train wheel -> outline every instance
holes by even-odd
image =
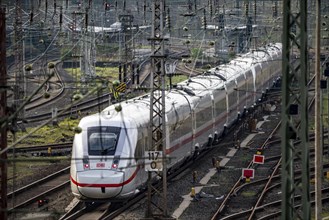
[[[200,152],[200,151],[199,147],[195,147],[195,150],[193,156],[193,160],[194,160],[199,156]]]
[[[226,136],[227,132],[227,127],[225,125],[224,127],[221,137],[222,135],[222,138]]]
[[[85,201],[85,206],[87,211],[93,210],[95,206],[95,202],[89,201]]]

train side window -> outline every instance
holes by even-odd
[[[218,100],[215,105],[216,116],[218,116],[223,113],[226,113],[227,109],[226,104],[226,99],[224,98],[219,100]]]
[[[209,119],[212,115],[212,107],[210,106],[207,107],[202,109],[197,112],[196,114],[197,122],[196,120],[197,126],[198,127],[200,127],[205,124],[205,122],[209,121]]]
[[[191,132],[192,123],[192,119],[191,115],[187,115],[189,116],[178,122],[173,131],[173,129],[169,129],[173,132],[171,133],[170,134],[170,140],[172,141],[176,140],[185,135]]]

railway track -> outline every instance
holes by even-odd
[[[76,203],[76,205],[63,216],[59,219],[63,220],[84,219],[99,219],[97,220],[113,219],[123,213],[129,209],[134,205],[147,197],[147,192],[146,194],[147,188],[146,190],[141,191],[135,196],[124,203],[112,203],[108,202],[100,203],[84,204],[81,201]],[[200,154],[196,160],[191,160],[186,163],[177,170],[169,175],[167,177],[168,183],[174,179],[178,176],[185,172],[191,165],[208,154],[207,150],[200,153]],[[153,185],[154,189],[161,190],[162,186],[162,182],[160,181],[154,180]]]
[[[9,216],[19,211],[20,212],[25,209],[29,209],[30,212],[33,208],[32,204],[36,204],[40,200],[46,203],[42,205],[42,209],[47,208],[49,204],[46,198],[59,191],[64,188],[69,187],[70,182],[69,179],[69,170],[70,166],[63,169],[43,178],[33,182],[25,186],[8,193],[7,197],[8,199],[8,210]]]
[[[15,153],[24,153],[41,152],[48,152],[46,151],[50,148],[53,150],[64,151],[71,150],[73,142],[67,142],[65,143],[60,143],[46,144],[42,145],[26,146],[16,147],[15,149]],[[8,152],[9,153],[13,153],[13,149],[9,149]]]
[[[55,64],[55,68],[51,71],[53,71],[53,77],[52,77],[47,81],[45,85],[45,89],[41,91],[41,92],[31,99],[31,100],[25,107],[25,111],[30,111],[39,107],[50,103],[53,102],[58,99],[63,95],[65,91],[65,87],[64,82],[56,66],[59,64]],[[44,66],[41,68],[43,72],[44,71],[43,75],[47,74],[45,70],[45,69],[49,67],[45,66]]]
[[[70,109],[66,106],[62,108],[58,107],[57,111],[61,117],[66,117],[72,115],[72,111],[77,112],[88,112],[92,110],[101,106],[105,106],[109,105],[109,100],[110,92],[104,92],[99,94],[98,94],[87,99],[82,100],[73,105]],[[30,102],[28,107],[26,107],[26,111],[35,111],[42,107],[47,106],[55,103],[55,107],[56,106],[63,106],[63,104],[59,105],[56,104],[62,97],[70,97],[69,92],[66,88],[70,86],[64,84],[64,81],[60,75],[59,70],[55,67],[56,71],[55,72],[61,85],[62,85],[60,90],[57,94],[52,97],[46,99],[44,94],[39,95],[35,100]],[[48,107],[47,111],[39,112],[36,114],[29,114],[25,119],[26,123],[36,122],[49,119],[52,117],[52,113]],[[150,64],[147,59],[140,65],[145,69],[142,73],[140,77],[140,87],[143,87],[144,84],[148,82],[149,78],[150,69]],[[101,90],[108,90],[107,86]]]
[[[270,163],[266,163],[259,167],[251,161],[246,168],[258,168],[257,170],[258,175],[262,175],[262,173],[269,176],[266,182],[257,186],[257,188],[252,189],[257,195],[257,199],[253,196],[246,197],[241,195],[237,196],[237,192],[240,187],[241,189],[241,184],[245,184],[245,180],[241,176],[233,186],[213,216],[212,220],[225,218],[230,219],[236,219],[240,212],[243,219],[254,219],[256,211],[262,204],[266,195],[268,194],[268,190],[273,183],[275,178],[274,178],[277,174],[281,165],[281,157],[280,157]],[[278,155],[281,151],[280,145],[275,146],[277,147],[272,146],[268,149],[269,144],[272,137],[277,133],[279,129],[281,124],[281,119],[276,126],[266,140],[265,140],[260,148],[260,150],[266,149],[267,155],[270,154],[270,155],[274,152]],[[247,217],[245,211],[240,210],[244,208],[240,208],[232,209],[227,207],[235,207],[234,203],[235,204],[239,204],[246,209],[250,210]],[[314,103],[315,97],[313,97],[309,103],[308,109],[310,110]],[[309,85],[313,82],[314,78],[312,78],[309,83]],[[247,203],[249,208],[244,207]],[[233,213],[237,213],[232,215],[226,213]],[[258,172],[260,167],[260,172]]]
[[[233,201],[232,202],[232,198],[236,196],[236,192],[240,189],[241,183],[244,183],[245,181],[241,176],[235,183],[231,189],[227,194],[222,202],[219,207],[217,211],[212,218],[213,219],[219,219],[223,217],[223,213],[225,212],[226,208],[232,204],[237,203]],[[271,170],[274,164],[274,168],[271,175],[272,179],[275,174],[276,174],[278,166],[281,160],[281,157],[274,160],[272,160],[269,164],[267,161],[268,168],[266,169]],[[270,134],[266,139],[263,144],[260,148],[263,149],[267,146],[270,141],[272,136],[276,133],[280,126],[280,121],[271,132]],[[272,153],[275,149],[275,155],[278,155],[280,152],[280,148],[275,148],[274,150],[271,146],[272,150],[271,151]],[[253,168],[254,164],[253,165],[253,161],[250,161],[247,167],[248,169]],[[249,203],[247,204],[251,204],[253,203]],[[268,184],[267,182],[266,185]]]

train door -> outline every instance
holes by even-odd
[[[228,90],[227,84],[224,85],[225,90],[225,94],[226,106],[226,117],[224,126],[224,130],[228,125],[228,121],[230,109],[229,101]]]
[[[214,91],[214,110],[215,118],[216,130],[218,134],[222,133],[222,130],[226,122],[227,114],[227,108],[226,93],[223,87],[223,89]]]
[[[147,132],[145,132],[141,131],[139,135],[136,147],[134,156],[136,163],[136,165],[140,171],[138,176],[137,174],[136,178],[135,187],[137,188],[147,181],[147,172],[145,172],[145,162],[144,157],[145,153],[145,149],[148,143],[148,139]],[[144,130],[146,129],[141,129]]]
[[[235,106],[236,104],[236,108],[235,110],[238,116],[239,108],[239,103],[240,101],[239,96],[240,90],[239,92],[239,87],[237,79],[234,80],[235,86],[234,90],[236,91],[236,96],[235,100],[236,98],[236,102]]]
[[[196,138],[195,140],[196,136],[196,116],[195,107],[192,111],[191,109],[192,123],[192,145],[193,147],[196,146],[197,142],[196,144]]]
[[[216,118],[215,107],[215,103],[214,96],[215,95],[211,94],[211,101],[212,117],[212,128],[213,126],[212,130],[213,138],[216,130]]]
[[[252,86],[253,84],[252,89],[252,104],[253,106],[256,102],[256,94],[257,90],[256,83],[256,76],[257,78],[255,66],[251,66],[251,70],[253,79],[252,84],[253,82]]]
[[[236,81],[238,94],[238,114],[242,115],[244,110],[244,108],[246,105],[246,83],[245,74],[241,74],[237,77]]]
[[[250,108],[253,103],[253,99],[252,101],[253,96],[252,95],[254,90],[253,85],[253,75],[251,71],[249,70],[248,69],[245,73],[246,77],[246,108]]]
[[[254,79],[255,84],[254,103],[257,103],[261,97],[262,96],[263,88],[263,79],[261,65],[258,63],[254,65],[252,69],[253,70],[255,71],[255,76],[254,74],[255,80]]]

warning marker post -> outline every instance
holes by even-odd
[[[255,170],[253,169],[248,169],[244,168],[243,170],[242,168],[242,177],[246,179],[246,180],[249,179],[253,179],[254,177]]]
[[[255,154],[253,157],[253,163],[258,164],[264,164],[265,157],[266,156],[262,155]]]

